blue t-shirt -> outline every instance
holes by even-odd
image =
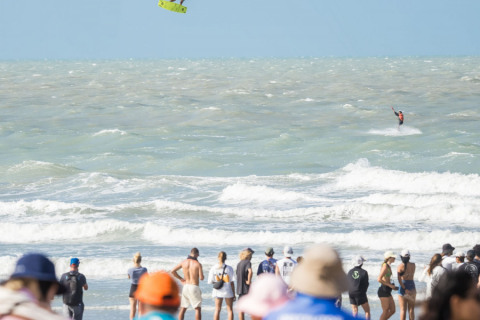
[[[297,293],[296,297],[278,309],[268,314],[262,320],[299,320],[297,319],[306,320],[359,320],[355,318],[350,314],[340,309],[335,306],[336,298],[330,299],[320,298],[300,293]]]
[[[154,312],[149,312],[149,313],[143,316],[134,319],[139,320],[177,320],[174,316],[169,313],[158,311],[152,311]]]
[[[145,273],[147,272],[147,268],[143,267],[139,267],[141,268],[132,268],[128,269],[128,274],[130,277],[132,284],[133,284],[137,285],[141,276]]]
[[[277,260],[273,258],[271,258],[261,262],[258,267],[257,274],[258,275],[262,274],[263,273],[270,273],[275,274],[275,268]]]

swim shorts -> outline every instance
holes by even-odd
[[[136,284],[131,284],[129,295],[130,298],[134,298],[134,294],[137,289],[138,285]]]
[[[366,293],[352,293],[354,294],[349,294],[350,303],[351,305],[355,305],[357,306],[362,305],[366,303],[368,303],[368,299]]]
[[[200,307],[201,307],[202,300],[201,291],[198,285],[186,284],[183,287],[181,301],[181,307],[183,308],[187,308],[191,305],[194,309]]]
[[[415,290],[416,287],[415,286],[414,280],[404,280],[403,283],[405,287],[405,289],[404,289],[401,287],[399,287],[399,294],[402,296],[406,295],[405,294],[405,290]]]
[[[377,293],[379,298],[382,298],[391,297],[392,288],[384,285],[381,285],[379,288]]]

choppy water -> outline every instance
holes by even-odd
[[[193,245],[199,247],[206,274],[216,260],[217,251],[224,250],[229,254],[228,264],[237,265],[239,250],[247,246],[255,248],[254,269],[263,258],[264,247],[273,246],[279,254],[286,243],[294,248],[295,256],[312,243],[327,242],[339,249],[348,270],[351,257],[362,253],[368,260],[365,265],[370,274],[369,297],[375,319],[380,313],[376,279],[384,251],[410,248],[419,270],[446,241],[463,251],[480,242],[478,231],[480,224],[480,131],[480,57],[452,58],[201,60],[0,62],[0,278],[7,278],[20,254],[33,250],[47,252],[56,263],[59,273],[66,271],[69,257],[78,256],[91,289],[84,295],[87,307],[85,319],[127,319],[129,282],[125,276],[134,252],[141,251],[148,270],[170,269],[186,256]],[[214,306],[208,285],[203,283],[205,319],[212,317]],[[405,113],[405,124],[399,130],[390,105]],[[418,282],[419,292],[425,285]]]

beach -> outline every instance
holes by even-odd
[[[128,319],[128,270],[135,252],[142,252],[144,266],[151,271],[171,269],[188,255],[192,247],[198,247],[206,276],[221,249],[228,253],[227,264],[236,267],[241,249],[249,247],[256,251],[251,262],[256,272],[266,247],[273,247],[278,259],[285,244],[293,247],[295,258],[313,243],[328,243],[339,251],[346,271],[350,270],[352,257],[361,253],[367,260],[364,266],[370,276],[368,295],[374,320],[381,314],[377,279],[385,251],[409,249],[418,268],[415,276],[419,299],[423,297],[426,285],[417,279],[433,254],[440,252],[444,242],[464,252],[480,242],[478,231],[480,224],[480,132],[480,57],[385,57],[377,58],[219,59],[36,61],[0,61],[0,248],[0,279],[7,278],[21,254],[34,251],[44,252],[55,262],[58,275],[67,271],[70,257],[81,258],[80,272],[86,275],[90,288],[85,294],[85,319]],[[204,294],[203,318],[213,318],[214,303],[206,280],[200,286]],[[403,111],[406,120],[400,128],[391,107]],[[349,309],[347,294],[343,295],[344,308]],[[195,318],[192,309],[185,314],[188,320]],[[54,307],[60,311],[61,299],[54,300]]]

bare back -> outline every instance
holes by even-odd
[[[172,270],[172,274],[183,283],[186,284],[199,285],[199,281],[204,279],[203,269],[201,264],[197,260],[191,259],[186,259],[183,261]],[[179,276],[177,272],[181,268],[184,276],[184,280]]]

